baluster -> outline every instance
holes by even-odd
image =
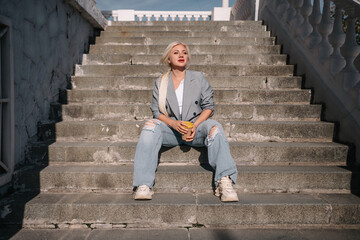
[[[333,75],[336,75],[340,70],[344,68],[346,63],[340,52],[340,47],[344,44],[345,40],[345,36],[346,36],[343,30],[342,24],[343,14],[343,7],[340,2],[336,4],[335,20],[332,33],[329,36],[329,41],[333,47],[333,52],[330,56],[330,70]]]
[[[285,21],[287,24],[290,30],[290,24],[293,19],[294,18],[296,14],[296,11],[293,7],[293,3],[292,5],[293,1],[292,0],[288,0],[289,6],[289,7],[286,14],[286,21]]]
[[[283,0],[282,4],[278,7],[278,11],[279,9],[278,13],[281,14],[281,18],[279,18],[283,21],[281,22],[286,22],[287,16],[287,12],[290,6],[289,2],[287,0]]]
[[[152,15],[153,14],[148,14],[146,15],[147,21],[151,21]]]
[[[314,0],[312,13],[311,14],[309,17],[309,21],[311,24],[313,29],[311,33],[305,41],[306,46],[310,49],[311,49],[318,45],[321,41],[321,36],[318,31],[317,27],[321,20],[320,4],[320,0]]]
[[[331,45],[329,42],[328,37],[331,32],[332,32],[333,24],[330,19],[330,0],[324,0],[324,4],[322,16],[320,24],[317,26],[318,30],[322,37],[321,41],[319,45],[318,52],[319,59],[322,63],[326,65],[329,57],[333,50]]]
[[[179,21],[184,21],[184,16],[186,15],[182,14],[179,14],[178,17],[179,17]]]
[[[354,12],[354,8],[350,8],[345,10],[348,15],[348,24],[346,34],[346,39],[344,45],[340,49],[343,56],[346,62],[346,66],[342,69],[340,73],[342,74],[343,79],[344,89],[347,91],[356,86],[359,87],[360,79],[360,75],[354,64],[355,58],[359,55],[360,51],[360,46],[357,44],[355,34],[355,26],[356,18]]]
[[[170,16],[170,21],[174,21],[176,17],[176,15],[172,14],[168,15]]]
[[[300,12],[301,12],[301,8],[304,2],[304,0],[297,0],[292,2],[296,11],[295,17],[293,19],[290,23],[290,29],[293,35],[294,34],[295,34],[297,29],[299,28],[303,21],[304,20]]]
[[[310,23],[309,22],[309,16],[312,12],[312,7],[311,0],[304,0],[304,3],[302,8],[301,11],[303,18],[304,19],[303,22],[298,29],[296,33],[300,38],[301,36],[301,40],[305,40],[309,35],[312,31],[312,27]]]

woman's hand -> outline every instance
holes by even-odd
[[[189,131],[186,127],[186,124],[182,122],[184,121],[178,121],[174,120],[171,124],[170,126],[175,130],[179,132],[179,133],[183,135],[184,134],[185,134]]]
[[[194,125],[192,129],[188,130],[191,131],[191,135],[188,137],[187,137],[185,141],[188,142],[189,142],[193,141],[196,131],[196,126]]]

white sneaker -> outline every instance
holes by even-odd
[[[152,198],[153,193],[154,193],[149,187],[145,185],[141,185],[140,187],[139,185],[134,195],[134,199],[137,200],[151,200]]]
[[[220,181],[218,181],[218,187],[215,192],[215,196],[216,196],[220,197],[221,201],[226,202],[235,202],[239,201],[236,191],[233,188],[232,184],[232,180],[227,176],[226,177],[222,177]]]

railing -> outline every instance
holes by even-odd
[[[315,98],[319,102],[327,103],[327,110],[325,114],[328,120],[337,122],[341,125],[341,130],[337,137],[340,141],[353,143],[356,149],[360,149],[360,74],[354,63],[360,52],[360,47],[356,41],[356,34],[355,30],[356,20],[360,14],[360,1],[348,0],[308,0],[264,0],[260,8],[260,17],[278,39],[278,43],[283,45],[284,51],[290,55],[290,64],[297,64],[297,74],[306,76],[305,84],[315,88]],[[360,150],[356,154],[356,162],[360,165]],[[347,29],[345,34],[343,27],[343,20]],[[323,1],[323,9],[320,8],[320,1]],[[343,15],[347,17],[344,21]]]
[[[191,21],[198,21],[200,20],[207,21],[211,20],[212,12],[210,11],[146,11],[124,10],[115,10],[111,11],[102,11],[102,12],[106,19],[114,21],[176,21],[174,20],[182,21],[186,20]]]
[[[0,158],[1,156],[0,165],[0,187],[11,181],[14,168],[14,115],[13,74],[13,58],[12,53],[11,30],[11,21],[7,18],[0,15]]]
[[[144,11],[126,10],[122,10],[102,11],[105,18],[111,21],[211,21],[230,21],[230,15],[231,9],[229,6],[229,0],[222,0],[222,7],[216,7],[211,11]]]

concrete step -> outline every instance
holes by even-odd
[[[228,32],[247,32],[266,31],[267,27],[263,25],[255,24],[248,25],[247,23],[242,25],[204,25],[200,26],[192,25],[181,25],[173,26],[169,25],[163,26],[160,25],[156,26],[109,26],[106,27],[106,32],[135,32],[152,31],[150,32],[159,31],[164,31],[162,32],[171,31],[175,31],[182,32],[186,31],[207,32],[213,31]]]
[[[240,192],[291,192],[295,193],[299,192],[334,193],[350,193],[351,172],[340,167],[324,166],[238,166],[238,172],[237,184],[233,187]],[[27,189],[35,189],[40,187],[40,191],[69,192],[112,191],[132,193],[132,188],[133,176],[133,164],[123,165],[101,164],[65,164],[56,164],[48,166],[39,172],[38,168],[17,173],[17,183]],[[155,191],[160,192],[190,192],[203,193],[212,191],[213,172],[211,167],[207,165],[160,165],[157,170],[155,182]],[[30,180],[39,173],[39,182],[31,182]]]
[[[237,165],[315,165],[344,166],[346,163],[348,146],[331,142],[289,142],[285,143],[275,142],[266,142],[262,143],[256,142],[230,142],[229,143],[233,158]],[[71,162],[105,164],[103,163],[114,164],[132,163],[134,156],[137,142],[121,142],[117,141],[89,142],[84,141],[78,142],[63,142],[59,141],[52,144],[44,149],[48,154],[48,160],[50,163]],[[205,147],[197,148],[193,148],[185,145],[173,148],[163,147],[160,151],[161,155],[160,160],[161,163],[172,163],[195,164],[207,162],[207,151]]]
[[[293,76],[294,68],[292,65],[279,66],[275,65],[240,65],[236,66],[230,65],[191,65],[191,70],[200,71],[205,73],[208,75],[219,76],[223,77],[224,76]],[[158,77],[165,73],[168,70],[166,66],[160,65],[76,65],[75,75],[78,76],[115,76],[149,76]]]
[[[213,88],[233,88],[256,89],[300,89],[302,80],[301,77],[295,76],[288,77],[278,76],[220,76],[222,77],[208,75],[206,77]],[[139,77],[123,76],[98,76],[94,77],[88,76],[72,76],[72,89],[120,89],[124,88],[141,89],[151,89],[153,88],[156,77],[150,76]]]
[[[172,37],[176,36],[187,37],[240,37],[255,37],[259,38],[270,37],[270,31],[244,31],[240,32],[218,31],[162,31],[135,31],[131,32],[127,31],[117,31],[113,32],[109,31],[103,31],[100,36],[103,37]]]
[[[272,122],[268,121],[264,122],[254,121],[221,121],[225,132],[225,136],[233,141],[247,142],[251,141],[256,142],[268,142],[272,141],[281,142],[331,142],[333,137],[333,132],[334,126],[332,123],[318,122],[310,122],[306,121],[302,122],[289,121],[285,122],[280,121]],[[126,121],[122,122],[116,121],[67,121],[56,124],[56,140],[73,139],[78,139],[98,141],[106,140],[121,141],[136,141],[140,135],[144,121]]]
[[[277,105],[271,104],[217,104],[215,113],[213,118],[217,120],[226,119],[253,120],[258,121],[298,121],[302,120],[307,121],[320,121],[321,105],[307,105],[281,104]],[[152,118],[152,114],[150,108],[150,104],[100,104],[88,104],[80,103],[78,104],[61,105],[59,104],[52,104],[52,112],[59,114],[55,119],[70,120],[78,120],[82,121],[87,120],[99,120],[103,119],[112,120],[130,120],[135,119],[139,120]]]
[[[267,90],[263,89],[259,90],[237,89],[231,90],[223,89],[225,90],[216,90],[215,88],[213,96],[215,103],[219,104],[224,103],[230,103],[234,104],[239,103],[253,103],[278,104],[282,103],[289,104],[309,104],[311,95],[310,90]],[[152,90],[130,90],[102,89],[79,90],[68,90],[61,95],[61,103],[128,103],[126,104],[135,103],[149,104],[152,100]]]
[[[178,36],[171,37],[96,37],[96,45],[126,44],[131,44],[154,45],[152,44],[161,45],[167,45],[172,42],[177,41],[194,44],[202,44],[207,45],[211,44],[218,45],[275,45],[275,37],[266,37],[262,38],[256,37],[191,37],[193,38]]]
[[[203,54],[201,55],[191,55],[191,64],[200,65],[214,64],[231,65],[286,65],[287,55],[271,54],[252,54],[230,55],[217,54],[217,55],[212,54],[212,55]],[[161,55],[141,55],[119,54],[83,54],[83,65],[90,65],[113,64],[142,65],[160,65]]]
[[[359,197],[349,194],[240,194],[238,203],[221,203],[219,199],[210,194],[195,195],[184,193],[155,194],[152,201],[133,201],[131,194],[105,193],[74,193],[70,194],[48,193],[42,193],[27,202],[23,199],[30,199],[23,194],[14,195],[8,200],[10,209],[25,209],[20,214],[24,216],[24,220],[13,212],[7,216],[7,222],[19,223],[28,228],[38,225],[44,226],[61,227],[83,226],[94,224],[107,224],[114,228],[125,225],[130,228],[151,227],[159,228],[204,226],[208,227],[226,227],[226,228],[243,226],[280,227],[288,226],[295,227],[328,227],[332,228],[343,225],[355,225],[360,223],[359,217],[360,201]]]
[[[189,45],[190,55],[201,54],[280,54],[280,45],[270,46],[259,46],[249,45],[245,46],[231,45]],[[98,53],[105,54],[114,54],[114,53],[143,55],[154,54],[162,54],[167,46],[163,45],[91,45],[89,53],[94,54]]]
[[[295,236],[299,239],[326,239],[330,240],[347,239],[356,239],[360,234],[360,230],[356,225],[346,228],[341,229],[319,228],[291,229],[281,228],[272,229],[261,227],[252,229],[244,228],[239,229],[215,228],[206,228],[193,226],[185,229],[177,228],[173,229],[151,228],[133,228],[127,229],[125,225],[119,225],[125,229],[112,229],[112,225],[100,224],[94,224],[90,225],[83,225],[88,229],[66,229],[71,225],[65,225],[63,229],[52,230],[50,229],[23,229],[16,234],[11,240],[38,239],[60,239],[63,237],[68,240],[101,240],[105,239],[110,240],[156,240],[161,239],[184,240],[204,240],[202,239],[211,240],[225,239],[237,240],[282,239],[286,236]],[[12,229],[3,229],[6,239],[9,239],[13,234],[5,235]],[[56,225],[50,225],[52,228]],[[118,226],[116,224],[114,228]]]
[[[111,21],[110,26],[245,26],[243,25],[250,26],[260,26],[262,25],[262,21],[257,21],[237,20],[235,21],[128,21],[124,22],[116,21]]]

